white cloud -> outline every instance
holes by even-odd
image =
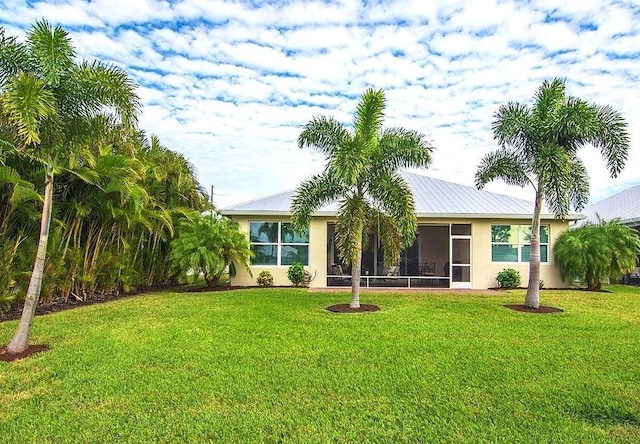
[[[610,179],[598,152],[587,147],[582,154],[589,167],[593,200],[602,198],[623,186],[640,183],[640,124],[638,53],[640,46],[640,11],[630,3],[603,0],[518,2],[492,0],[440,1],[404,0],[371,2],[294,0],[286,3],[208,0],[151,1],[63,0],[34,2],[7,0],[0,7],[0,19],[10,34],[22,34],[31,23],[44,17],[69,29],[80,57],[111,62],[127,70],[141,86],[138,92],[145,105],[140,121],[147,133],[157,133],[164,145],[184,153],[196,165],[203,186],[215,185],[217,203],[222,206],[290,188],[324,166],[321,155],[297,149],[296,140],[302,125],[318,114],[331,115],[349,125],[358,96],[369,86],[385,89],[388,100],[386,125],[416,129],[426,134],[436,147],[429,175],[473,186],[473,173],[482,155],[496,148],[491,132],[492,117],[500,104],[514,100],[529,103],[542,80],[558,76],[566,79],[569,93],[595,102],[609,104],[622,112],[631,124],[632,146],[627,167],[617,180]],[[489,185],[490,190],[522,196],[524,191],[498,183]]]

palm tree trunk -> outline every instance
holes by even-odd
[[[360,308],[360,299],[359,301],[360,291],[361,265],[362,261],[362,243],[359,243],[357,247],[356,260],[352,265],[352,296],[350,304],[350,308]],[[362,238],[362,234],[357,238]]]
[[[39,242],[34,266],[26,296],[21,318],[17,329],[13,337],[7,346],[6,349],[9,354],[17,354],[23,352],[28,348],[32,324],[39,299],[44,270],[51,217],[53,194],[53,181],[54,177],[52,168],[47,167],[47,172],[45,177],[44,200],[41,219],[41,225]]]
[[[540,230],[540,223],[542,200],[542,194],[539,186],[537,191],[531,228],[530,253],[529,262],[529,280],[525,300],[525,305],[532,308],[539,308],[540,278],[540,240],[539,236]]]

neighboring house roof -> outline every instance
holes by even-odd
[[[596,222],[598,217],[603,220],[609,221],[616,218],[620,219],[622,224],[633,226],[640,226],[640,185],[637,185],[586,207],[583,211],[587,221]]]
[[[401,173],[412,190],[415,200],[417,217],[441,217],[504,218],[531,218],[534,206],[533,202],[487,191],[459,184],[436,179],[421,175],[402,171]],[[291,201],[296,192],[295,189],[221,209],[221,214],[230,215],[291,215],[290,209]],[[317,216],[334,216],[338,210],[338,203],[334,202],[324,206],[313,214]],[[544,207],[542,217],[550,220],[554,216]],[[581,218],[577,215],[572,215],[567,218],[572,221]]]

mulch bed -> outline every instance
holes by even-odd
[[[11,354],[7,353],[6,347],[0,348],[0,361],[11,362],[28,357],[36,353],[37,353],[49,350],[49,346],[45,344],[41,344],[39,345],[29,345],[27,349],[21,353],[15,354]]]
[[[353,308],[348,304],[336,304],[338,305],[333,305],[326,308],[329,311],[337,313],[355,313],[372,312],[379,311],[380,307],[370,304],[360,304],[360,308]]]
[[[540,314],[559,313],[564,311],[564,310],[557,308],[549,306],[539,306],[538,308],[534,308],[521,304],[505,304],[504,307],[517,311],[529,313],[536,313]]]

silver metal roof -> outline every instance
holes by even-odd
[[[633,226],[640,226],[640,185],[637,185],[586,207],[583,212],[589,222],[596,222],[598,217],[607,221],[617,218],[621,218],[621,223]]]
[[[485,218],[531,218],[534,206],[534,202],[482,190],[472,187],[402,171],[401,173],[412,190],[415,200],[417,216],[421,218],[454,217]],[[295,190],[289,190],[284,192],[231,206],[220,210],[223,215],[290,215],[291,200],[295,194]],[[336,215],[338,208],[337,202],[333,202],[321,208],[314,214],[318,216],[324,215],[331,216]],[[543,208],[543,219],[549,219],[554,218],[547,209]],[[581,217],[573,215],[568,217],[572,221]]]

